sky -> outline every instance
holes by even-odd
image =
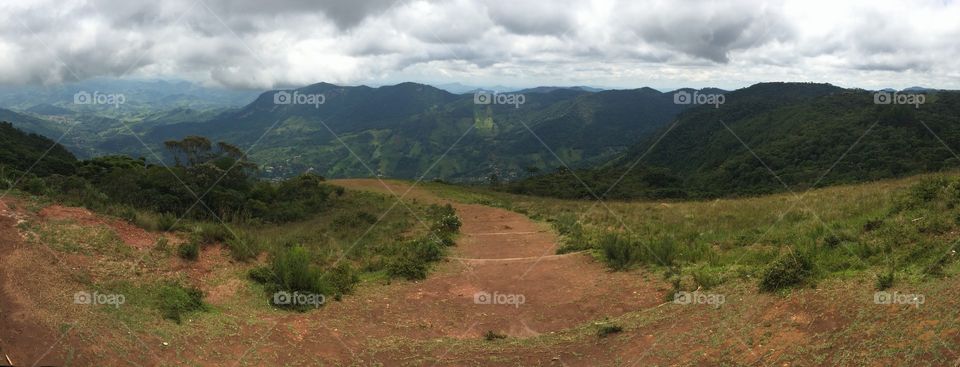
[[[22,0],[0,2],[0,86],[50,85],[94,78],[177,78],[230,89],[264,89],[294,87],[320,82],[348,85],[382,85],[410,81],[433,84],[452,83],[485,86],[583,85],[610,88],[636,88],[646,86],[667,90],[681,87],[734,89],[765,81],[808,81],[871,89],[919,86],[960,90],[960,3],[942,0],[785,0],[781,1],[529,0],[164,0],[100,0],[96,1]]]

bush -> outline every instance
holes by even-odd
[[[161,213],[157,218],[157,229],[161,231],[171,231],[175,230],[178,225],[179,219],[176,215],[169,213]]]
[[[191,312],[200,311],[204,311],[208,308],[203,302],[203,292],[198,289],[191,287],[185,287],[177,283],[168,283],[161,286],[157,292],[157,307],[162,313],[165,318],[181,323],[184,315]]]
[[[409,280],[421,280],[426,278],[429,269],[427,261],[409,256],[400,256],[393,259],[387,264],[386,268],[389,275],[394,278],[403,278]]]
[[[876,290],[881,291],[888,289],[893,285],[895,277],[893,269],[891,269],[885,273],[877,275],[876,284]]]
[[[492,341],[501,339],[505,339],[507,336],[504,334],[499,333],[495,332],[492,330],[488,330],[488,331],[484,333],[484,339],[488,341]]]
[[[421,259],[426,262],[433,262],[441,260],[443,258],[444,252],[443,244],[439,242],[434,238],[426,237],[428,238],[421,238],[413,241],[407,245],[409,253],[405,256],[412,256],[416,258]]]
[[[457,215],[455,209],[449,204],[443,205],[445,206],[433,205],[432,204],[429,210],[431,218],[433,222],[432,230],[437,232],[446,233],[458,233],[462,223],[461,219]]]
[[[353,267],[348,263],[340,261],[337,266],[329,270],[328,271],[324,278],[330,282],[337,292],[336,296],[351,293],[356,284],[360,281],[359,276]]]
[[[713,272],[711,272],[709,268],[703,267],[691,270],[691,274],[696,284],[704,289],[709,289],[715,287],[723,282],[723,278],[717,274]]]
[[[314,264],[307,249],[300,245],[291,247],[285,248],[274,254],[269,265],[251,270],[249,274],[250,278],[265,285],[271,304],[278,307],[300,311],[304,311],[320,306],[305,304],[277,304],[274,295],[278,292],[298,293],[313,295],[321,295],[325,298],[332,295],[337,295],[351,291],[354,284],[359,280],[351,268],[344,264],[332,270],[330,274],[325,276],[325,272],[321,268]]]
[[[558,216],[553,220],[552,225],[557,232],[561,235],[576,238],[582,237],[583,229],[576,215],[568,213],[565,213]]]
[[[191,240],[186,242],[179,245],[177,252],[179,257],[183,259],[188,260],[194,261],[198,259],[199,255],[200,247],[199,243],[193,240]]]
[[[599,327],[597,335],[602,338],[614,334],[619,333],[623,331],[622,327],[618,325],[604,324]]]
[[[792,251],[781,257],[768,267],[762,275],[759,287],[761,292],[772,292],[789,287],[796,286],[805,283],[813,274],[813,263],[808,254],[800,254]]]
[[[257,241],[245,232],[238,232],[235,236],[232,236],[226,241],[226,245],[230,251],[233,258],[238,261],[248,261],[256,258],[261,253],[261,247]]]
[[[627,237],[619,234],[606,234],[600,240],[600,247],[603,252],[607,265],[616,270],[625,270],[631,268],[641,260],[641,249]]]

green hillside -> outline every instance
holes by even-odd
[[[169,124],[146,130],[142,138],[151,145],[190,135],[200,135],[237,143],[241,147],[255,146],[250,155],[264,166],[265,175],[273,177],[292,176],[309,170],[331,177],[370,177],[372,172],[389,177],[440,179],[459,181],[484,182],[493,175],[505,180],[563,166],[553,155],[555,153],[568,164],[584,166],[609,160],[636,143],[637,139],[662,127],[687,106],[674,104],[671,96],[648,88],[597,92],[567,89],[552,89],[524,94],[525,100],[521,105],[475,105],[473,94],[455,95],[427,85],[410,83],[374,88],[364,86],[346,87],[320,83],[288,92],[304,95],[321,94],[326,98],[321,105],[274,104],[274,91],[264,93],[247,107],[224,113],[205,121]]]
[[[36,134],[26,133],[15,128],[9,122],[0,122],[0,181],[6,181],[4,186],[8,186],[17,180],[23,177],[23,173],[28,172],[38,175],[63,174],[71,174],[75,169],[76,158],[62,146],[47,138]]]
[[[943,91],[927,94],[925,105],[915,106],[874,104],[874,92],[844,89],[824,84],[765,83],[728,93],[725,105],[693,108],[682,114],[675,125],[664,129],[631,148],[628,152],[597,169],[572,172],[559,172],[513,183],[507,188],[514,192],[577,198],[592,197],[576,177],[582,179],[598,195],[605,193],[612,198],[663,197],[709,197],[735,195],[752,195],[782,191],[785,185],[792,190],[802,190],[812,187],[865,181],[937,171],[960,165],[955,156],[944,144],[954,144],[960,136],[960,93]]]

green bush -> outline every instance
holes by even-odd
[[[576,215],[569,213],[565,213],[557,216],[551,223],[554,228],[560,235],[577,238],[583,237],[582,236],[583,229]]]
[[[495,332],[492,330],[488,330],[488,331],[484,333],[484,339],[487,341],[492,341],[501,339],[505,339],[507,336],[504,334],[499,333]]]
[[[175,227],[178,227],[179,218],[175,215],[170,213],[161,213],[157,218],[157,229],[161,231],[172,231],[176,229]]]
[[[600,240],[600,247],[608,266],[615,270],[625,270],[630,268],[640,262],[642,256],[641,250],[637,244],[630,240],[627,236],[611,233],[602,236]]]
[[[183,259],[188,260],[194,261],[198,259],[200,250],[200,244],[194,240],[190,240],[179,245],[177,252],[179,257]]]
[[[198,289],[191,287],[185,287],[178,283],[168,283],[161,286],[157,291],[156,306],[162,313],[165,318],[181,323],[184,315],[193,312],[207,310],[207,307],[203,302],[204,293]]]
[[[409,256],[401,256],[391,259],[387,264],[386,268],[389,275],[394,278],[403,278],[409,280],[421,280],[426,278],[429,268],[428,264],[426,261],[407,255]]]
[[[351,293],[353,289],[360,280],[359,276],[355,269],[348,263],[340,261],[335,268],[329,269],[324,278],[324,279],[328,280],[337,291],[336,296],[338,296]]]
[[[622,327],[618,325],[606,324],[602,324],[598,329],[597,335],[602,338],[614,334],[619,333],[623,331]]]
[[[328,275],[312,261],[312,256],[305,247],[298,245],[281,249],[273,255],[269,265],[251,270],[248,276],[253,280],[263,284],[269,295],[271,304],[283,308],[304,311],[317,307],[319,305],[295,304],[277,304],[274,295],[278,292],[296,293],[307,294],[326,297],[349,292],[358,279],[351,269],[345,265],[336,268]]]
[[[893,285],[895,278],[894,272],[892,269],[884,273],[877,275],[876,284],[876,290],[881,291],[888,289]]]
[[[813,276],[813,263],[808,254],[803,254],[792,251],[782,256],[767,268],[762,274],[759,286],[761,292],[772,292],[786,288],[804,284]]]

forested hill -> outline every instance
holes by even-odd
[[[515,192],[566,197],[592,197],[575,176],[580,176],[599,196],[609,190],[608,197],[619,198],[664,197],[706,197],[759,194],[786,190],[802,190],[815,185],[820,186],[896,177],[957,167],[957,158],[944,144],[951,145],[952,151],[960,151],[960,93],[950,91],[928,92],[922,105],[876,104],[874,92],[839,88],[826,84],[784,83],[763,83],[726,94],[725,103],[718,108],[703,106],[690,109],[679,116],[676,122],[631,148],[628,152],[598,168],[573,172],[562,171],[513,183],[507,188]],[[629,171],[619,185],[612,184]],[[636,169],[627,170],[636,163]]]
[[[0,167],[4,172],[0,175],[0,179],[9,180],[16,180],[15,176],[20,176],[21,172],[29,171],[38,175],[61,174],[69,174],[73,172],[76,159],[66,148],[45,137],[35,134],[27,133],[17,129],[7,122],[0,122]]]

